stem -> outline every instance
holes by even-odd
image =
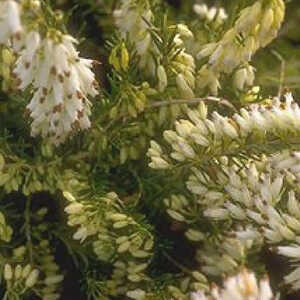
[[[29,254],[29,258],[31,265],[33,262],[33,249],[31,235],[31,227],[30,222],[31,212],[30,208],[31,204],[31,200],[32,200],[31,196],[28,196],[26,203],[25,212],[25,233],[27,241],[27,247]]]
[[[230,108],[236,112],[238,112],[238,111],[228,100],[220,98],[210,96],[210,97],[201,98],[183,99],[175,99],[157,102],[152,103],[147,106],[146,105],[145,111],[146,111],[153,108],[172,105],[181,104],[192,104],[190,105],[201,103],[199,102],[212,101],[224,105]],[[124,114],[119,116],[115,119],[111,120],[103,129],[104,132],[108,131],[111,126],[117,121],[121,120],[126,117],[131,117],[127,114]]]
[[[196,104],[205,101],[212,101],[217,102],[224,105],[229,107],[235,111],[237,111],[237,109],[227,100],[215,97],[208,97],[204,98],[200,98],[184,99],[172,99],[174,100],[156,102],[149,105],[147,108],[151,108],[164,106],[176,104]]]
[[[271,50],[272,54],[280,61],[281,65],[280,76],[279,80],[278,97],[280,100],[283,90],[284,81],[285,77],[285,73],[286,63],[282,56],[275,50]]]
[[[163,252],[163,255],[171,262],[182,271],[185,273],[190,274],[191,274],[191,271],[187,268],[181,264],[179,263],[165,252]]]

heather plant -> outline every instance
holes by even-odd
[[[298,25],[300,6],[296,0],[189,1],[141,0],[0,0],[0,273],[0,298],[6,300],[34,299],[51,300],[85,299],[92,300],[118,299],[155,300],[249,300],[300,299],[300,166],[299,45],[300,37]]]

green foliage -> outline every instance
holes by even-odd
[[[214,6],[207,0],[207,6],[200,1],[126,0],[119,1],[59,0],[46,1],[28,0],[18,3],[13,0],[0,0],[0,31],[8,27],[3,9],[5,2],[14,2],[19,9],[22,31],[7,31],[9,41],[0,44],[0,298],[8,300],[31,299],[53,300],[58,299],[135,299],[139,300],[174,299],[224,299],[210,296],[212,282],[220,283],[223,276],[235,276],[243,267],[253,270],[260,277],[268,271],[272,281],[272,267],[266,266],[265,251],[276,261],[278,255],[284,256],[284,274],[274,281],[280,280],[291,287],[287,291],[299,290],[300,211],[299,206],[299,106],[288,92],[299,98],[299,32],[297,20],[300,8],[296,1],[267,0],[215,1]],[[39,43],[29,38],[33,31],[37,32]],[[71,284],[74,288],[74,295],[67,291]],[[67,32],[81,40],[78,44]],[[62,130],[61,135],[55,137],[55,130]],[[56,52],[58,45],[65,49]],[[194,292],[204,293],[202,298]],[[281,299],[288,299],[283,292]]]

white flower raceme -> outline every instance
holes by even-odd
[[[22,91],[32,83],[34,90],[34,94],[27,108],[30,112],[30,115],[33,120],[31,133],[34,137],[40,134],[44,137],[49,137],[54,144],[60,144],[75,130],[86,129],[90,127],[89,117],[91,104],[86,96],[90,95],[93,96],[97,95],[94,73],[91,70],[93,61],[89,59],[85,59],[80,57],[74,46],[77,42],[72,36],[56,33],[56,36],[47,37],[43,39],[36,31],[27,32],[24,49],[20,53],[14,72],[19,82],[19,87]]]
[[[65,209],[65,211],[68,215],[68,225],[73,227],[78,226],[76,231],[73,235],[74,240],[80,240],[80,242],[83,242],[87,237],[95,235],[97,233],[98,229],[95,223],[90,221],[89,218],[89,213],[88,206],[76,201],[72,194],[68,192],[64,192],[64,196],[71,202]]]
[[[120,9],[114,11],[115,22],[123,38],[129,37],[130,41],[135,44],[137,52],[140,57],[140,62],[139,66],[144,69],[148,69],[151,75],[155,77],[155,65],[152,57],[150,51],[154,52],[158,51],[152,41],[151,35],[148,29],[150,23],[153,15],[146,2],[140,4],[133,0],[122,0]]]
[[[264,47],[272,41],[276,36],[283,21],[285,10],[285,6],[283,0],[270,0],[267,5],[264,5],[262,0],[258,0],[253,5],[248,7],[241,11],[240,15],[233,27],[226,32],[221,40],[216,43],[211,43],[203,46],[197,57],[200,58],[209,56],[208,62],[200,71],[198,75],[199,87],[202,88],[207,86],[215,95],[216,87],[211,85],[212,78],[218,79],[221,73],[230,74],[235,69],[245,63],[249,62],[254,54],[260,47]],[[247,84],[253,82],[254,74],[248,68],[248,74],[238,74],[248,79]],[[239,88],[243,87],[242,81],[240,80],[237,87]],[[204,72],[205,69],[209,69],[211,72]]]
[[[20,7],[18,3],[16,1],[12,0],[7,0],[3,1],[0,1],[0,11],[1,15],[0,22],[0,44],[6,44],[8,43],[10,38],[20,39],[20,34],[22,31],[22,27],[20,17]]]
[[[206,4],[195,4],[193,7],[194,12],[201,18],[199,19],[205,20],[208,22],[212,22],[214,19],[217,24],[222,24],[228,17],[228,16],[225,11],[224,8],[218,8],[214,7],[208,8]]]
[[[201,291],[195,292],[191,294],[191,300],[255,300],[269,300],[273,299],[273,294],[267,278],[264,278],[259,281],[256,279],[255,274],[246,270],[242,270],[237,276],[226,278],[224,282],[224,287],[220,289],[215,286],[211,289],[210,295],[206,295],[205,293]]]
[[[247,143],[250,143],[250,141],[264,143],[270,134],[280,139],[293,138],[295,132],[299,132],[300,124],[300,107],[293,99],[291,94],[285,95],[286,101],[282,102],[278,99],[270,100],[265,104],[252,104],[248,109],[242,108],[240,112],[235,114],[230,118],[223,116],[214,111],[211,118],[202,118],[200,110],[194,110],[188,109],[187,113],[190,120],[181,120],[176,123],[176,131],[168,130],[164,132],[164,138],[173,150],[168,158],[163,152],[162,157],[166,163],[164,164],[166,168],[172,168],[171,160],[182,162],[188,160],[203,159],[210,153],[214,155],[222,153],[222,145],[227,142],[226,151],[238,151],[248,137]],[[203,153],[199,151],[199,147],[208,151]],[[150,167],[158,166],[155,162]],[[152,157],[151,152],[147,152],[149,156]],[[186,132],[187,122],[189,130]],[[156,161],[158,160],[158,156],[154,156]],[[259,139],[255,139],[256,135]]]

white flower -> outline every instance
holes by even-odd
[[[224,282],[224,288],[220,289],[216,286],[212,287],[210,295],[206,296],[204,292],[200,291],[191,294],[191,300],[251,300],[269,300],[273,299],[273,294],[269,284],[269,280],[265,277],[258,282],[254,274],[244,269],[244,270],[237,275],[236,276],[227,278]]]
[[[249,86],[253,85],[253,84],[255,77],[255,73],[254,75],[255,68],[249,65],[246,66],[248,67],[244,67],[235,72],[234,79],[234,84],[237,89],[242,90],[244,89],[245,85]]]
[[[82,242],[87,238],[89,234],[88,235],[88,231],[86,227],[83,226],[81,227],[73,234],[73,238],[76,240],[80,240],[80,242]]]
[[[208,8],[206,4],[195,4],[193,7],[194,12],[198,15],[199,15],[200,18],[203,19],[205,18],[208,12]]]
[[[187,25],[183,24],[177,24],[177,28],[179,33],[181,36],[182,37],[189,38],[193,38],[193,34],[190,29],[189,29]]]
[[[25,48],[21,51],[14,71],[19,81],[19,88],[23,90],[32,84],[35,90],[32,98],[27,107],[33,120],[31,132],[32,136],[42,135],[44,137],[48,137],[56,145],[62,143],[70,135],[72,131],[89,128],[90,124],[89,117],[91,104],[88,99],[88,95],[94,96],[98,93],[95,87],[95,78],[94,74],[91,70],[93,61],[79,57],[74,45],[77,41],[69,35],[58,35],[58,42],[50,38],[41,39],[39,33],[32,31],[27,34],[25,42]]]
[[[295,258],[300,259],[300,246],[295,244],[296,245],[286,246],[281,246],[277,247],[277,250],[279,254],[292,258]]]
[[[148,30],[149,24],[153,16],[151,10],[144,7],[140,7],[135,1],[129,0],[122,0],[120,9],[115,10],[113,14],[114,14],[115,22],[123,38],[129,37],[130,41],[135,44],[137,52],[140,57],[139,68],[146,68],[150,71],[151,75],[155,75],[155,65],[152,57],[150,51],[157,52],[157,49],[152,40],[150,33]]]
[[[13,37],[18,39],[20,38],[20,34],[22,31],[22,29],[20,17],[20,6],[16,1],[12,0],[7,0],[5,1],[1,1],[0,4],[0,10],[1,14],[0,23],[0,44],[7,44],[8,40]]]
[[[251,6],[245,8],[241,12],[233,27],[229,29],[217,43],[205,45],[198,54],[198,58],[209,55],[208,64],[203,66],[199,73],[199,87],[202,88],[209,86],[211,90],[215,95],[218,91],[218,79],[221,73],[231,74],[237,68],[247,63],[251,60],[252,56],[260,47],[264,47],[275,38],[282,23],[284,16],[284,10],[285,6],[282,0],[272,1],[272,5],[264,6],[261,1],[257,1]],[[242,90],[245,84],[252,85],[254,80],[254,68],[249,67],[238,70],[234,78],[234,82],[237,88]],[[199,11],[200,15],[205,13],[205,17],[209,22],[216,19],[215,23],[223,22],[227,17],[224,11],[220,9],[219,14],[214,6],[208,10],[206,6],[197,5],[193,8]],[[239,35],[242,35],[244,40],[243,44],[236,43],[236,40]],[[257,28],[255,32],[252,29]]]

